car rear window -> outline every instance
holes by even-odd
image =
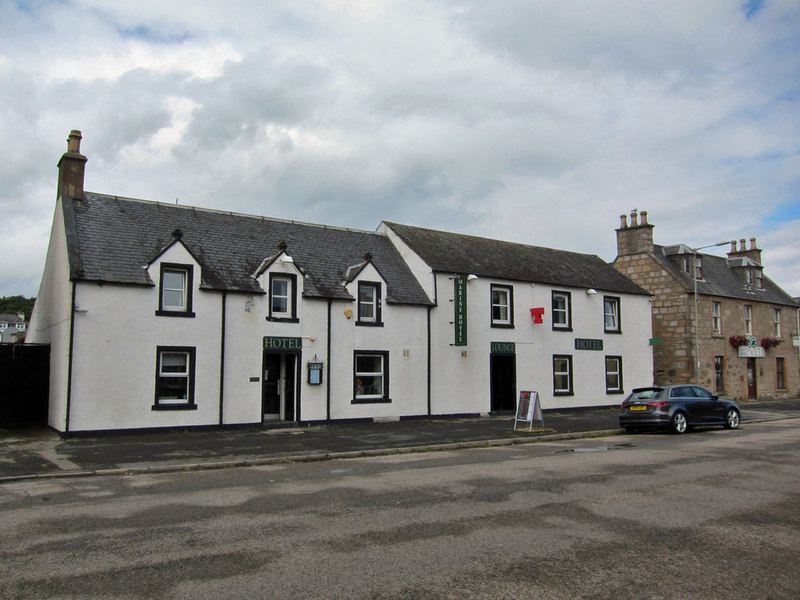
[[[648,400],[658,398],[662,395],[663,390],[659,389],[650,389],[634,392],[631,396],[631,400]]]

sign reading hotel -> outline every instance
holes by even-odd
[[[283,351],[298,350],[302,349],[302,338],[298,337],[289,337],[265,336],[263,339],[263,348],[267,350]]]
[[[467,277],[463,275],[454,277],[454,346],[467,346]]]
[[[574,340],[575,350],[580,350],[603,351],[603,339],[591,339],[577,338]]]

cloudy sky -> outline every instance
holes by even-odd
[[[657,243],[698,245],[757,236],[768,275],[792,295],[800,296],[800,7],[798,0],[462,0],[271,0],[136,0],[0,0],[0,133],[1,295],[37,295],[55,202],[56,166],[71,128],[83,131],[82,151],[88,158],[85,189],[97,192],[368,230],[386,220],[594,254],[610,262],[616,255],[615,232],[621,213],[647,209]]]

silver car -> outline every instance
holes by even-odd
[[[690,427],[697,426],[717,425],[732,429],[738,428],[740,421],[740,410],[734,402],[720,397],[699,385],[680,384],[656,387],[636,388],[620,405],[619,424],[631,434],[647,428],[668,428],[675,433],[685,433]]]

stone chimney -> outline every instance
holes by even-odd
[[[85,165],[88,158],[80,153],[81,132],[77,130],[72,130],[67,140],[68,143],[67,152],[63,154],[57,165],[59,170],[58,181],[57,197],[63,197],[67,196],[76,199],[82,199],[84,190],[84,183]]]
[[[740,239],[738,249],[736,240],[731,240],[731,248],[727,255],[729,259],[748,257],[759,265],[763,266],[761,260],[762,251],[757,248],[756,238],[752,237],[750,240],[750,246],[748,249],[745,238]]]
[[[620,228],[616,229],[617,237],[618,256],[623,256],[642,253],[652,253],[654,249],[653,234],[653,230],[654,226],[648,223],[646,210],[640,213],[635,209],[630,213],[631,222],[629,226],[626,215],[620,215],[621,223]]]

